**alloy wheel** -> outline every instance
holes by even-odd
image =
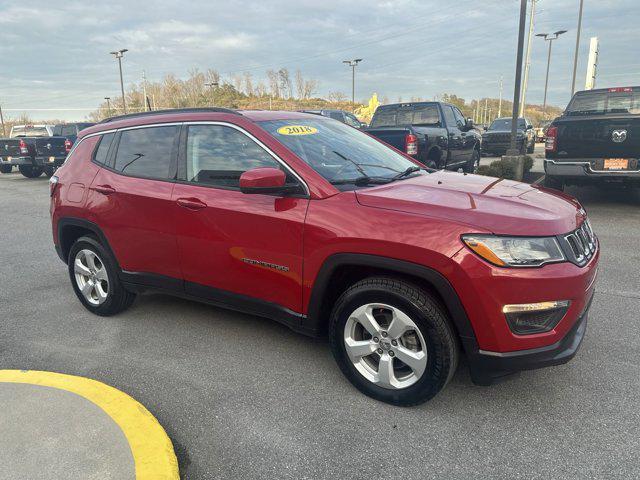
[[[427,347],[422,334],[413,320],[398,308],[385,304],[371,303],[360,306],[349,316],[344,329],[344,345],[348,357],[357,371],[369,381],[385,389],[402,389],[411,386],[421,378],[427,366]]]
[[[74,261],[74,271],[76,284],[84,297],[91,305],[100,305],[106,301],[109,293],[109,279],[104,263],[94,251],[87,249],[82,249],[76,255]]]

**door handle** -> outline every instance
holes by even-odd
[[[199,210],[207,207],[207,204],[196,198],[178,198],[176,201],[178,205],[184,208],[191,210]]]
[[[105,195],[109,195],[115,193],[116,191],[114,188],[109,185],[97,185],[93,187],[93,191],[94,190]]]

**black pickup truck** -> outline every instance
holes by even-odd
[[[50,178],[57,168],[64,163],[66,157],[77,137],[79,131],[94,124],[84,122],[80,123],[61,124],[53,127],[53,136],[31,136],[29,128],[12,130],[11,138],[0,138],[0,173],[11,173],[13,166],[17,166],[21,174],[28,178],[38,178],[43,172]]]
[[[480,158],[481,135],[474,127],[473,122],[469,119],[465,119],[459,109],[453,105],[440,102],[414,102],[379,106],[371,120],[370,127],[365,132],[410,155],[428,167],[436,169],[462,170],[471,173],[477,169]]]
[[[544,165],[546,174],[544,182],[545,186],[562,190],[565,185],[578,185],[598,183],[617,183],[630,186],[640,186],[640,87],[623,87],[590,90],[577,92],[561,116],[555,119],[547,130]]]

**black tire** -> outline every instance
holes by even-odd
[[[564,190],[564,181],[559,177],[546,174],[543,182],[544,186],[548,188],[557,190],[562,191]]]
[[[8,174],[12,172],[12,165],[0,165],[0,173],[4,174]]]
[[[43,168],[35,166],[27,165],[19,165],[19,170],[22,175],[27,178],[37,178],[41,176],[43,172]]]
[[[377,400],[400,406],[412,406],[428,401],[444,388],[456,371],[458,359],[458,343],[444,307],[429,293],[409,282],[390,277],[371,277],[356,283],[343,293],[334,306],[331,316],[329,333],[332,352],[341,370],[353,385],[363,393]],[[423,374],[412,385],[399,389],[388,389],[375,384],[360,373],[349,358],[346,350],[344,335],[346,323],[352,313],[359,307],[369,303],[381,303],[397,308],[410,317],[424,338],[427,357],[426,367]]]
[[[84,236],[75,241],[70,250],[68,260],[68,267],[69,275],[75,294],[87,310],[97,315],[104,316],[109,316],[114,315],[125,310],[131,306],[136,297],[135,293],[127,291],[123,286],[118,277],[118,267],[113,257],[102,245],[97,238],[90,236]],[[96,254],[102,262],[106,270],[108,277],[108,291],[106,300],[98,306],[90,303],[81,292],[75,277],[75,263],[76,255],[83,250],[89,250]]]
[[[476,149],[474,149],[472,156],[468,163],[465,165],[464,170],[467,173],[476,173],[478,166],[479,168],[480,158],[480,152]]]

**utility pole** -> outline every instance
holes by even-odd
[[[113,51],[109,53],[113,55],[117,58],[119,66],[120,81],[122,100],[123,106],[123,110],[126,115],[127,112],[125,96],[123,81],[122,66],[122,57],[125,55],[123,54],[129,50],[127,49],[122,49],[118,51]]]
[[[483,119],[483,124],[487,125],[487,119],[488,119],[487,115],[488,109],[488,98],[485,98],[484,114]]]
[[[519,113],[519,117],[524,117],[525,104],[526,100],[526,92],[528,84],[528,80],[530,67],[530,62],[532,46],[532,37],[534,28],[534,24],[535,10],[537,0],[531,0],[531,9],[529,23],[528,39],[527,42],[526,55],[523,85],[522,88],[522,97],[520,105]]]
[[[219,86],[219,82],[213,81],[211,82],[205,83],[205,86],[209,87],[212,91],[212,107],[215,107],[215,94],[214,87],[218,87]]]
[[[584,0],[580,0],[579,11],[578,24],[577,29],[576,44],[574,56],[574,62],[573,69],[572,82],[571,95],[573,96],[575,89],[575,85],[577,65],[578,60],[579,48],[581,32],[581,27],[583,11],[583,6]]]
[[[500,79],[499,98],[498,113],[497,117],[500,118],[501,116],[502,103],[503,89],[503,76],[501,75]]]
[[[5,125],[3,116],[2,109],[2,108],[0,104],[0,121],[2,128],[2,134],[4,138],[6,135]]]
[[[144,112],[148,111],[147,99],[146,84],[146,73],[144,69],[142,73],[143,89],[143,94]]]
[[[342,63],[346,64],[352,68],[352,103],[355,104],[355,69],[359,62],[360,62],[364,59],[359,58],[359,59],[346,60]]]
[[[549,42],[548,53],[548,58],[546,74],[544,95],[543,106],[543,114],[546,115],[546,108],[547,96],[550,65],[552,46],[553,41],[557,39],[560,35],[566,33],[566,30],[559,30],[552,34],[544,33],[536,34],[536,36],[545,38],[543,39]]]
[[[522,70],[523,50],[525,27],[527,4],[527,0],[521,0],[519,27],[518,42],[517,46],[515,79],[512,118],[510,143],[510,147],[507,152],[507,156],[518,156],[520,152],[518,151],[516,142],[517,132],[517,122],[519,110],[519,104],[522,75]]]
[[[110,101],[111,97],[104,97],[107,103],[107,109],[108,117],[111,117],[111,112]]]

